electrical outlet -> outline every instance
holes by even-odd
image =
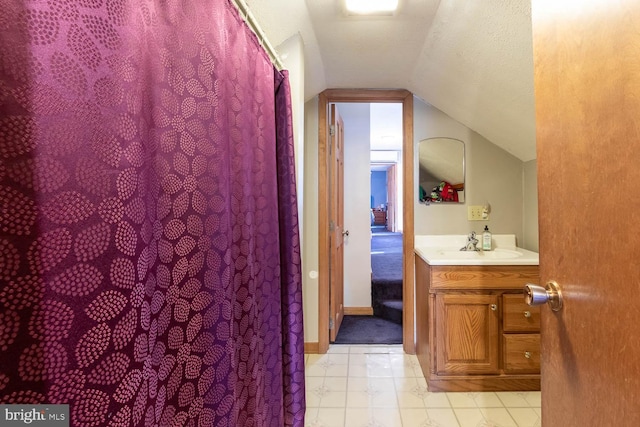
[[[488,220],[488,217],[483,218],[483,211],[484,207],[480,205],[476,205],[478,206],[468,206],[468,220],[471,221],[479,221]]]

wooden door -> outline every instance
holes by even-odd
[[[640,274],[638,226],[640,222],[640,34],[640,2],[629,0],[585,0],[580,2],[532,1],[539,211],[540,285],[555,279],[564,295],[564,307],[556,313],[544,306],[541,313],[542,427],[640,426]]]
[[[331,104],[330,120],[330,205],[329,209],[330,213],[330,341],[334,342],[339,330],[344,314],[344,212],[344,183],[343,179],[344,163],[343,157],[344,149],[343,145],[344,139],[343,121],[335,104]]]
[[[435,299],[436,305],[435,310],[436,322],[435,329],[437,349],[436,354],[436,371],[439,375],[456,374],[495,374],[499,372],[499,329],[498,296],[494,295],[466,294],[453,294],[437,294]]]

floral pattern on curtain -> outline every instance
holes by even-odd
[[[286,73],[277,72],[229,0],[0,0],[0,230],[0,403],[69,403],[72,426],[302,426],[305,420],[301,277],[289,87]]]

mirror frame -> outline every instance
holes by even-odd
[[[466,179],[466,145],[464,141],[456,138],[448,137],[429,137],[419,141],[417,145],[417,154],[416,154],[418,170],[417,176],[418,192],[418,201],[422,204],[429,205],[433,203],[442,204],[466,204],[466,198],[465,196],[463,200],[458,202],[450,201],[432,202],[432,201],[420,198],[420,172],[421,168],[420,159],[420,151],[423,143],[426,143],[433,140],[449,140],[453,142],[458,142],[462,144],[462,178],[463,190],[466,196],[466,186],[467,186]],[[428,188],[423,190],[428,191]]]

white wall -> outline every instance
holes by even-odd
[[[535,159],[524,163],[523,175],[524,199],[524,241],[522,246],[526,249],[539,253],[538,234],[538,205],[537,182],[537,161]]]
[[[319,317],[318,306],[319,301],[317,276],[318,272],[319,256],[318,201],[317,191],[318,175],[318,96],[305,103],[305,120],[304,169],[303,222],[301,226],[305,237],[302,246],[302,272],[303,294],[304,338],[305,343],[318,343],[318,321]]]
[[[519,245],[523,243],[523,167],[521,161],[434,107],[414,97],[414,146],[415,150],[414,182],[418,182],[417,175],[417,145],[420,140],[433,137],[449,137],[461,140],[465,143],[465,204],[436,204],[426,205],[418,203],[418,191],[416,185],[414,202],[415,216],[415,234],[465,234],[473,230],[479,233],[488,225],[493,234],[515,234]],[[483,205],[488,202],[491,206],[490,221],[467,221],[467,205]]]
[[[298,201],[298,206],[299,224],[302,224],[304,220],[303,203],[304,189],[304,137],[305,133],[304,128],[305,119],[304,96],[304,88],[305,84],[304,79],[305,68],[304,55],[304,48],[302,39],[298,33],[275,48],[285,68],[289,74],[289,81],[291,90],[294,145],[296,176],[296,186]],[[300,226],[300,235],[301,243],[304,239],[304,230]]]
[[[344,226],[349,232],[349,236],[345,239],[344,252],[344,307],[371,307],[371,263],[370,250],[371,246],[370,211],[370,108],[369,104],[359,103],[340,103],[336,105],[343,118],[344,126]]]

